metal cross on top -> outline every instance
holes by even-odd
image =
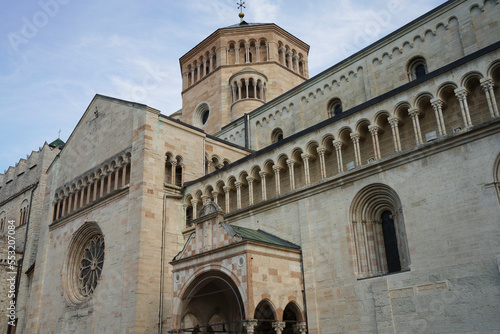
[[[237,3],[238,7],[239,10],[240,8],[239,18],[240,16],[240,22],[244,21],[243,20],[244,15],[243,10],[243,8],[247,8],[243,5],[246,3],[241,0],[239,1],[241,2]]]

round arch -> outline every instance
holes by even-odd
[[[196,314],[198,322],[197,327],[201,332],[208,332],[216,326],[230,332],[242,332],[242,323],[246,317],[245,304],[240,290],[238,284],[232,276],[216,268],[211,268],[211,270],[202,273],[194,277],[179,294],[180,302],[178,315],[175,320],[175,326],[184,331],[193,331],[197,328],[183,328],[185,315]],[[218,319],[215,323],[213,319]]]

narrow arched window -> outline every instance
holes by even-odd
[[[342,103],[340,99],[336,98],[334,99],[332,99],[328,105],[328,116],[331,117],[337,116],[341,114],[343,111]]]
[[[387,267],[389,273],[401,271],[401,266],[399,252],[398,250],[397,237],[392,213],[389,211],[384,211],[381,216],[383,236],[387,262]]]
[[[277,129],[274,129],[271,135],[271,139],[272,143],[275,143],[280,141],[283,140],[283,131],[279,128],[275,128]]]
[[[428,73],[427,68],[426,60],[422,57],[416,57],[409,62],[407,68],[407,72],[409,80],[410,81],[412,81],[423,77]]]

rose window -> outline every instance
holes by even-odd
[[[97,283],[101,275],[104,259],[104,240],[102,235],[98,235],[89,240],[83,252],[83,256],[80,263],[79,288],[82,295],[86,297],[90,296],[94,291],[97,285]]]

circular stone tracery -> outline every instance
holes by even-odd
[[[94,237],[88,241],[87,245],[85,248],[83,256],[80,265],[79,288],[82,295],[86,297],[90,296],[94,291],[97,285],[97,283],[101,275],[104,259],[104,239],[102,235]]]
[[[104,237],[100,228],[95,222],[87,222],[75,232],[71,240],[65,265],[63,271],[63,285],[66,297],[73,304],[79,304],[84,302],[92,296],[95,291],[101,276],[103,268],[105,255],[105,246]]]

